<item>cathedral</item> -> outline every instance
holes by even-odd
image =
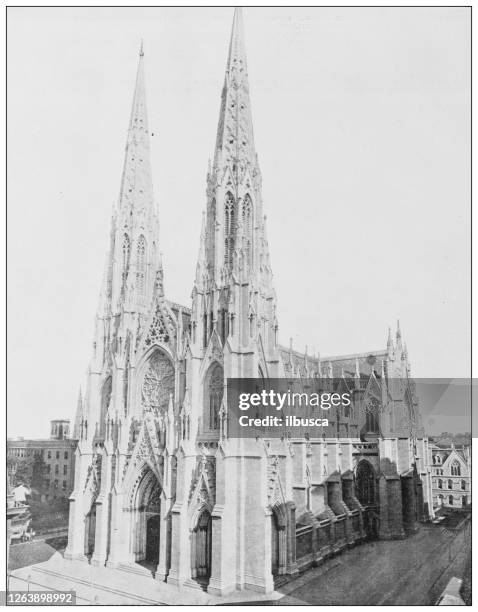
[[[140,51],[119,199],[112,216],[109,247],[96,318],[85,396],[79,398],[75,428],[78,441],[66,557],[142,575],[182,588],[197,588],[220,596],[243,588],[265,593],[325,559],[370,538],[403,538],[433,513],[428,443],[422,425],[406,347],[399,326],[380,349],[346,356],[318,357],[280,344],[274,287],[261,191],[262,178],[254,143],[242,15],[236,8],[233,20],[213,160],[208,170],[200,245],[190,304],[186,306],[169,301],[163,287],[163,270],[160,256],[158,211],[154,204],[143,64],[145,55]],[[264,383],[273,378],[318,379],[325,385],[348,390],[354,399],[350,409],[334,408],[321,438],[233,438],[228,436],[227,379],[256,378]]]

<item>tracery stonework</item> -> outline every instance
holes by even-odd
[[[167,411],[171,395],[174,395],[174,368],[169,358],[158,350],[151,358],[144,379],[141,394],[141,399],[143,408],[159,413]]]
[[[169,343],[171,339],[171,323],[168,319],[168,314],[162,311],[160,304],[158,304],[146,338],[144,343],[147,348],[156,344]]]

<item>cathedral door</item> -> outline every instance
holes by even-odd
[[[277,576],[279,572],[280,560],[280,535],[278,523],[275,513],[273,512],[271,516],[271,571],[273,576]]]
[[[146,562],[157,565],[159,560],[160,529],[160,514],[151,516],[147,521],[146,526],[146,556],[145,558]]]
[[[210,513],[205,509],[199,517],[197,528],[193,532],[192,550],[193,558],[192,577],[203,585],[207,584],[211,575],[212,543],[212,519]]]
[[[96,505],[93,505],[90,511],[85,518],[85,555],[89,556],[93,554],[95,545],[96,516]]]
[[[376,490],[375,473],[370,463],[365,460],[361,460],[357,466],[356,477],[356,495],[358,499],[363,506],[374,506],[376,503]]]

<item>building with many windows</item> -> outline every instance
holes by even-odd
[[[7,456],[18,461],[27,460],[29,467],[29,478],[33,495],[38,497],[43,501],[50,501],[68,499],[73,489],[74,479],[75,451],[77,444],[77,440],[70,437],[70,422],[66,420],[51,420],[50,439],[27,440],[22,438],[7,440]],[[15,461],[10,461],[11,471],[11,477],[15,477]]]
[[[471,459],[470,446],[455,447],[452,442],[451,446],[429,443],[431,457],[433,502],[434,507],[466,508],[471,502]]]

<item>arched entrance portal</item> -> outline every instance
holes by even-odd
[[[272,511],[271,518],[271,572],[274,577],[279,574],[280,560],[280,533],[278,521],[275,513]]]
[[[88,558],[93,554],[95,546],[96,520],[96,504],[93,504],[90,510],[85,517],[85,536],[84,553]]]
[[[287,559],[287,510],[284,504],[275,504],[271,509],[271,513],[270,517],[271,523],[271,572],[274,578],[278,576],[286,573]]]
[[[205,587],[209,582],[211,574],[212,548],[212,520],[211,515],[208,509],[204,509],[199,516],[196,527],[192,530],[191,545],[191,557],[192,563],[191,574],[192,578]]]
[[[379,517],[377,505],[377,492],[375,472],[372,466],[367,460],[363,459],[359,463],[356,470],[355,479],[355,488],[356,496],[359,501],[366,509],[363,516],[364,528],[368,538],[374,539],[378,537],[379,529]]]
[[[154,573],[158,566],[160,546],[163,544],[160,540],[161,514],[161,486],[156,476],[151,469],[146,469],[143,476],[138,485],[132,501],[133,552],[134,560]]]
[[[376,482],[374,469],[370,463],[366,460],[361,460],[357,466],[355,487],[356,489],[356,495],[358,499],[363,506],[372,506],[376,505]]]
[[[147,519],[146,528],[146,551],[145,562],[153,565],[157,565],[159,561],[160,528],[160,518],[159,514],[155,514]]]

